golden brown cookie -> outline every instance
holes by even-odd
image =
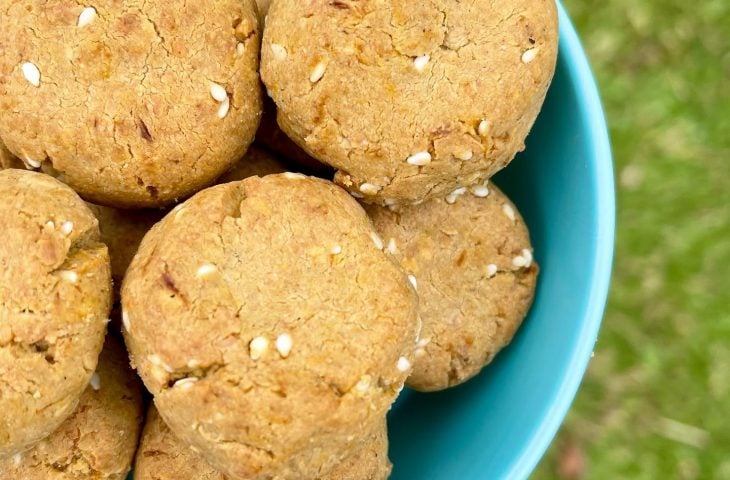
[[[524,146],[524,141],[540,109],[555,68],[558,36],[556,7],[553,0],[476,1],[472,2],[399,0],[390,2],[344,0],[340,1],[274,2],[269,10],[262,48],[261,76],[278,108],[278,123],[285,132],[312,156],[339,169],[334,180],[369,202],[382,204],[407,203],[445,195],[459,187],[476,184],[503,168]]]
[[[20,169],[24,168],[23,162],[16,157],[5,147],[4,143],[0,139],[0,169],[16,168]]]
[[[123,480],[130,468],[137,445],[142,419],[142,402],[140,381],[129,367],[126,352],[115,340],[108,339],[100,356],[96,372],[82,395],[75,411],[56,431],[29,450],[0,461],[0,480]]]
[[[271,174],[286,172],[286,169],[282,163],[272,155],[266,151],[256,146],[251,146],[244,157],[235,164],[233,168],[217,180],[217,184],[239,181],[252,176],[265,176]]]
[[[388,247],[401,261],[417,288],[420,300],[419,312],[423,325],[417,349],[413,372],[407,382],[410,387],[423,391],[441,390],[464,382],[476,375],[510,341],[531,306],[535,290],[538,268],[534,260],[527,227],[514,206],[495,186],[479,185],[442,199],[432,199],[418,206],[407,206],[392,211],[386,207],[368,206],[369,214]]]
[[[383,244],[360,205],[331,182],[288,173],[220,185],[201,192],[170,213],[148,233],[129,268],[122,290],[126,339],[133,362],[152,394],[161,416],[179,439],[198,448],[211,465],[233,479],[310,478],[314,472],[327,473],[335,467],[363,431],[371,431],[394,401],[410,369],[416,334],[417,296],[395,258],[382,252]]]
[[[243,155],[254,135],[261,115],[261,95],[258,73],[259,29],[254,0],[224,0],[213,2],[114,1],[100,0],[87,4],[57,0],[42,2],[0,0],[0,45],[5,46],[0,59],[0,134],[9,150],[27,164],[64,177],[64,181],[90,202],[120,207],[155,207],[165,205],[209,185]]]
[[[134,475],[135,480],[227,480],[225,476],[212,467],[198,454],[174,436],[159,415],[155,407],[151,406],[148,412],[144,429],[135,461]],[[363,440],[363,445],[330,473],[319,478],[323,480],[379,480],[387,478],[392,468],[387,456],[388,444],[386,423],[382,421],[373,434]]]
[[[111,286],[109,258],[106,246],[101,243],[97,220],[78,196],[69,188],[47,175],[9,168],[0,172],[0,218],[4,238],[0,245],[0,386],[0,411],[4,413],[0,425],[0,458],[10,456],[26,449],[51,433],[73,412],[96,367],[98,355],[101,350],[111,302]]]

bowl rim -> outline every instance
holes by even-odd
[[[594,159],[593,165],[596,179],[596,209],[600,219],[597,225],[596,246],[594,260],[592,264],[592,284],[585,310],[584,318],[577,336],[579,341],[571,356],[567,369],[563,372],[559,386],[548,403],[550,407],[539,423],[535,425],[532,435],[508,469],[504,479],[526,479],[533,471],[551,443],[569,410],[586,370],[596,342],[608,295],[613,262],[615,238],[615,190],[613,164],[607,124],[596,82],[578,34],[561,2],[557,0],[559,23],[559,45],[561,53],[570,60],[566,63],[569,76],[582,88],[578,104],[580,115],[591,134],[590,145]]]

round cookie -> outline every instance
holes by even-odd
[[[145,238],[128,271],[122,290],[126,339],[133,362],[151,393],[164,421],[183,442],[195,446],[212,466],[234,479],[311,478],[314,472],[325,474],[339,463],[363,431],[370,431],[384,415],[400,391],[410,368],[417,330],[417,296],[397,260],[382,251],[383,245],[362,208],[345,192],[328,181],[287,173],[220,185],[197,194],[158,223]]]
[[[175,437],[161,418],[155,407],[151,406],[148,412],[144,429],[135,461],[135,480],[226,480],[227,478],[208,464],[205,459]],[[392,468],[387,456],[388,444],[386,425],[384,419],[372,435],[363,440],[362,446],[327,475],[318,477],[322,480],[378,480],[387,478]]]
[[[389,204],[413,202],[445,195],[459,187],[476,184],[503,168],[524,146],[524,141],[540,109],[555,69],[558,37],[556,7],[553,0],[476,1],[470,2],[401,0],[392,2],[342,0],[329,2],[274,2],[270,7],[262,47],[261,77],[278,108],[278,123],[287,134],[312,156],[339,169],[334,180],[371,203]]]
[[[49,176],[17,169],[0,170],[0,217],[3,227],[3,240],[0,244],[0,395],[0,409],[3,413],[3,420],[0,424],[0,458],[23,451],[51,433],[73,412],[96,367],[98,355],[101,350],[111,303],[110,265],[107,247],[101,243],[97,220],[78,196],[69,188]]]
[[[129,471],[137,445],[142,419],[142,402],[140,381],[129,367],[126,352],[116,341],[108,339],[100,356],[96,373],[82,395],[75,411],[58,429],[31,449],[0,461],[0,480],[123,480]]]
[[[217,184],[239,181],[252,176],[265,176],[270,174],[281,173],[287,171],[283,164],[268,152],[256,146],[251,146],[244,157],[235,164],[233,168],[217,180]]]
[[[422,391],[441,390],[464,382],[476,375],[511,339],[530,308],[535,292],[538,268],[533,258],[528,230],[515,207],[498,188],[484,184],[443,199],[432,199],[420,205],[391,209],[375,206],[368,207],[368,211],[383,239],[410,273],[420,297],[419,314],[423,323],[413,371],[407,382],[410,387]]]
[[[33,167],[59,175],[86,200],[103,205],[132,208],[163,206],[209,185],[241,157],[252,140],[261,116],[261,91],[258,73],[259,27],[254,0],[223,0],[215,2],[110,1],[100,0],[87,5],[60,0],[44,2],[22,1],[0,1],[0,45],[5,46],[0,59],[0,134],[9,150]]]

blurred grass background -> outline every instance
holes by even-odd
[[[730,0],[688,1],[673,0],[563,0],[581,36],[598,80],[610,126],[615,159],[618,200],[618,237],[612,291],[595,355],[572,409],[555,442],[532,477],[536,479],[730,479]]]

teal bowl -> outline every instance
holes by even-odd
[[[581,44],[564,8],[559,5],[560,40],[557,70],[544,107],[526,143],[528,148],[494,179],[518,206],[530,229],[536,257],[541,269],[535,301],[528,317],[511,344],[479,376],[464,385],[444,392],[425,394],[405,390],[389,415],[390,454],[394,467],[392,480],[527,479],[556,433],[571,404],[583,376],[596,341],[608,291],[613,256],[615,225],[614,179],[608,133],[596,85]]]

